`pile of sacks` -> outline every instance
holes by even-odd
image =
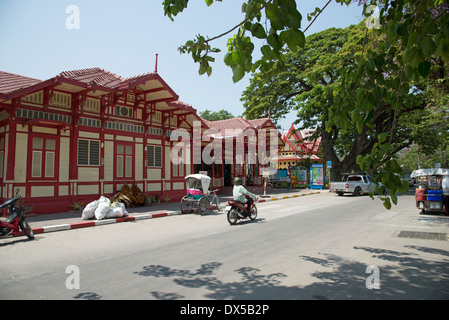
[[[82,220],[88,220],[94,218],[94,217],[98,220],[109,218],[114,218],[125,217],[130,214],[127,212],[124,204],[119,202],[115,202],[111,203],[109,199],[103,196],[98,200],[93,201],[86,205],[82,213]]]

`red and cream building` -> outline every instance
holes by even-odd
[[[224,185],[232,185],[234,177],[242,177],[243,183],[247,185],[254,185],[261,186],[263,183],[263,172],[270,164],[270,160],[274,155],[279,147],[283,147],[284,143],[279,132],[270,117],[250,120],[239,117],[235,118],[216,121],[204,120],[209,129],[207,132],[221,144],[221,149],[223,150],[219,164],[215,163],[208,166],[202,162],[201,167],[197,165],[198,170],[206,170],[212,178],[215,186]],[[265,149],[264,155],[259,155],[260,150],[259,147]]]
[[[185,194],[185,175],[192,173],[193,167],[190,161],[175,165],[170,162],[170,150],[174,142],[170,142],[170,133],[177,128],[185,128],[191,135],[194,121],[200,121],[205,129],[207,126],[192,107],[178,100],[178,96],[156,71],[129,78],[124,78],[99,68],[63,72],[53,78],[43,81],[0,71],[0,198],[5,199],[13,196],[18,187],[26,205],[33,205],[33,212],[40,214],[66,211],[72,203],[78,201],[87,202],[96,199],[101,195],[111,195],[125,183],[136,182],[142,191],[149,195],[169,196],[173,201]],[[191,159],[191,149],[187,148],[183,157]]]

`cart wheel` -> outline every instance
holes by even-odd
[[[193,203],[189,198],[188,196],[184,196],[181,201],[181,212],[182,214],[189,213],[193,211]]]
[[[200,213],[202,215],[206,214],[209,210],[210,206],[210,203],[207,197],[201,197],[198,202],[198,213]]]

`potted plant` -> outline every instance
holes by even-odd
[[[71,205],[70,203],[70,207],[72,207],[72,210],[70,211],[77,212],[82,211],[84,208],[84,202],[76,201],[74,201]]]
[[[144,205],[147,206],[151,206],[152,204],[152,198],[150,196],[146,195],[145,194],[145,198]]]

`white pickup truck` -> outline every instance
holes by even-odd
[[[374,192],[375,185],[372,181],[372,177],[367,175],[361,174],[344,174],[341,182],[330,182],[330,192],[336,192],[340,197],[345,193],[351,193],[354,195],[361,195],[365,193]]]

